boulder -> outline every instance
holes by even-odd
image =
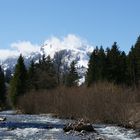
[[[76,125],[74,128],[75,131],[82,132],[80,131],[84,130],[88,132],[93,132],[94,130],[93,126],[90,124],[81,124],[83,123]]]
[[[6,121],[6,117],[2,117],[4,118],[0,118],[0,123],[2,121]]]
[[[119,124],[118,126],[123,127],[125,127],[127,129],[135,129],[136,127],[134,122],[133,121],[129,121],[129,122]]]
[[[66,125],[63,129],[65,132],[70,132],[68,131],[72,130],[80,132],[82,131],[91,132],[95,131],[92,125],[92,124],[84,122],[85,121],[77,121],[79,122],[70,123]]]

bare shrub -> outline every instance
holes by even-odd
[[[122,124],[123,122],[127,123],[130,119],[134,113],[134,109],[138,94],[139,93],[135,91],[135,92],[131,89],[123,88],[107,82],[101,82],[93,85],[89,88],[82,86],[83,87],[78,87],[70,88],[60,87],[54,90],[38,91],[40,92],[32,91],[19,98],[19,102],[18,103],[21,110],[26,113],[53,113],[59,115],[57,116],[72,118],[82,118],[91,120],[95,122],[118,123]]]

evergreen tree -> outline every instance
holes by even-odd
[[[66,78],[66,86],[69,87],[77,86],[78,85],[78,81],[79,77],[76,69],[76,62],[74,61],[72,61],[70,65],[70,68]]]
[[[5,80],[4,73],[0,65],[0,106],[3,107],[1,106],[5,105],[6,101],[6,93]]]
[[[55,69],[53,61],[50,57],[50,56],[45,57],[45,55],[43,55],[42,60],[40,60],[39,64],[37,66],[36,72],[38,81],[37,82],[38,89],[51,89],[56,87],[57,85],[57,78]]]
[[[97,65],[96,67],[98,58],[97,56],[98,52],[98,47],[96,47],[93,51],[91,55],[90,56],[89,63],[88,64],[88,68],[86,76],[86,80],[87,86],[89,86],[96,81],[96,69]]]
[[[121,52],[118,47],[117,44],[117,42],[113,42],[115,43],[113,44],[111,49],[108,49],[107,47],[107,54],[106,65],[106,69],[107,67],[106,72],[107,72],[106,75],[108,81],[113,82],[117,84],[119,84],[121,80],[121,78],[122,78],[124,77],[120,77],[121,71]]]
[[[8,84],[9,83],[12,77],[12,74],[10,69],[7,69],[5,72],[5,80]]]
[[[27,88],[26,81],[27,83],[27,73],[26,68],[24,62],[24,60],[21,54],[19,57],[16,65],[14,74],[12,79],[10,83],[10,92],[9,90],[10,94],[10,98],[13,105],[16,106],[18,96],[22,95],[26,92]]]
[[[87,73],[86,80],[87,85],[89,86],[93,83],[98,81],[102,81],[105,80],[106,73],[105,72],[106,68],[105,70],[106,62],[106,57],[103,47],[101,46],[99,50],[98,47],[95,48],[90,57],[90,60],[89,61]]]
[[[36,80],[37,80],[36,75],[36,70],[35,65],[33,60],[32,59],[28,72],[28,90],[36,90],[37,89]]]
[[[89,86],[93,83],[100,81],[104,81],[105,80],[116,83],[117,84],[124,84],[126,83],[127,75],[127,71],[126,73],[127,67],[127,58],[125,52],[121,52],[118,47],[116,42],[114,42],[111,49],[109,48],[106,49],[106,54],[102,46],[101,46],[99,50],[98,47],[96,47],[90,57],[89,63],[88,66],[89,66],[87,72],[86,81],[88,86]]]
[[[131,85],[136,86],[136,59],[134,53],[134,48],[133,45],[128,55],[127,65],[128,77],[128,85]]]
[[[127,57],[124,51],[120,54],[120,58],[119,65],[120,71],[118,77],[118,83],[121,84],[125,84],[126,85],[128,80],[127,71]]]
[[[136,69],[136,85],[139,85],[140,83],[140,36],[139,36],[135,45],[134,52],[134,54],[136,62],[135,61]]]
[[[101,46],[97,55],[98,59],[97,64],[97,81],[101,81],[105,80],[105,76],[106,72],[105,74],[106,70],[105,72],[106,62],[106,57],[103,47]]]
[[[132,47],[129,53],[128,58],[128,68],[129,78],[131,82],[131,84],[135,86],[135,87],[139,85],[140,81],[140,36],[139,36],[134,46],[135,47]]]

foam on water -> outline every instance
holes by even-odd
[[[51,115],[26,115],[22,114],[20,115],[16,115],[14,111],[3,111],[5,112],[0,112],[0,117],[6,117],[6,122],[1,122],[0,125],[0,139],[18,139],[22,140],[31,139],[29,140],[38,139],[45,139],[64,140],[79,140],[89,138],[97,138],[101,136],[106,139],[109,140],[140,140],[140,139],[137,135],[136,131],[129,129],[130,130],[121,127],[109,125],[98,124],[93,126],[98,133],[97,134],[91,133],[86,133],[86,135],[85,135],[81,133],[74,132],[74,136],[73,134],[67,134],[63,132],[63,128],[64,124],[71,122],[68,120],[59,119],[51,117]]]
[[[130,129],[130,130],[120,127],[116,126],[106,126],[102,127],[99,127],[95,129],[100,133],[100,135],[104,136],[110,140],[140,140],[140,138],[138,138],[137,133],[136,135],[135,131]]]

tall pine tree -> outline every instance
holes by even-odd
[[[113,44],[111,49],[107,48],[107,49],[106,53],[107,52],[106,67],[107,68],[106,73],[107,71],[106,76],[108,81],[113,82],[117,84],[119,84],[121,81],[123,77],[120,77],[121,73],[121,66],[122,68],[121,63],[121,52],[118,47],[117,42],[113,42],[115,43]]]
[[[28,78],[28,85],[27,86],[29,91],[32,90],[36,90],[37,89],[36,80],[37,82],[36,71],[36,65],[35,65],[33,60],[32,60],[29,68],[27,73],[28,75],[27,74]]]
[[[70,68],[66,78],[66,86],[69,87],[73,87],[78,85],[78,81],[79,77],[76,69],[76,62],[74,61],[72,61],[70,65]]]
[[[57,85],[57,78],[55,69],[53,61],[50,57],[50,56],[45,57],[45,55],[43,55],[41,60],[40,60],[39,64],[37,64],[36,68],[36,72],[37,76],[36,74],[38,80],[37,81],[37,88],[40,89],[52,89],[56,87]]]
[[[0,65],[0,107],[3,107],[5,105],[6,101],[6,93],[5,80],[4,73]]]
[[[135,86],[135,87],[139,85],[140,83],[140,36],[139,36],[135,44],[131,49],[128,56],[128,68],[129,78],[131,82],[130,84]]]
[[[26,92],[27,88],[27,73],[26,68],[24,62],[24,60],[21,54],[19,57],[16,65],[14,74],[12,79],[10,83],[10,92],[9,90],[10,94],[10,98],[13,106],[16,106],[17,100],[19,96],[24,94]]]
[[[120,71],[118,77],[118,83],[121,84],[126,85],[128,80],[127,73],[127,57],[124,51],[122,52],[121,52],[120,56],[119,60],[120,59],[119,63],[119,67]]]
[[[140,36],[139,36],[135,45],[134,52],[135,60],[137,61],[135,62],[136,68],[136,84],[139,85],[140,83]]]
[[[105,73],[106,75],[105,71],[106,61],[106,57],[103,47],[101,46],[99,50],[98,47],[95,48],[90,57],[89,63],[88,65],[88,69],[86,77],[86,82],[89,87],[91,84],[96,82],[105,80]]]
[[[88,68],[86,76],[86,80],[87,86],[89,86],[97,80],[96,77],[96,73],[97,69],[96,71],[97,65],[98,56],[97,55],[99,51],[98,47],[97,46],[93,51],[91,55],[90,56],[89,63],[88,64]]]

